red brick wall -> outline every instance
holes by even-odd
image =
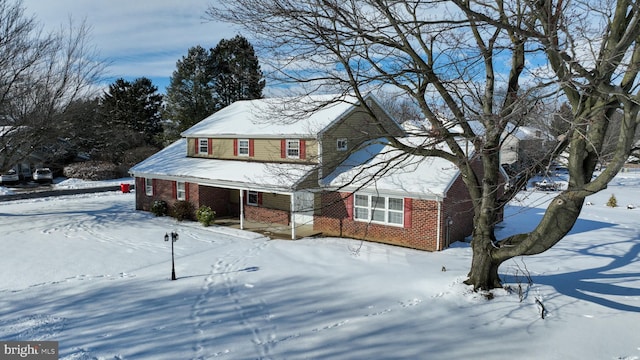
[[[149,211],[154,200],[165,200],[170,208],[177,200],[176,198],[174,185],[175,181],[156,179],[154,179],[154,193],[150,196],[146,195],[144,178],[136,178],[135,180],[136,190],[136,209],[139,210]],[[187,200],[193,204],[196,210],[199,206],[199,188],[198,184],[190,183],[186,183],[187,191]]]
[[[200,186],[194,183],[187,183],[188,193],[187,200],[194,205],[194,209],[198,209],[202,205],[210,206],[216,213],[216,217],[227,216],[239,216],[239,205],[237,201],[231,201],[231,194],[232,190],[207,186]],[[149,211],[154,200],[165,200],[170,208],[176,201],[174,189],[174,181],[154,179],[154,194],[150,196],[145,195],[145,182],[143,178],[135,178],[136,190],[136,209],[139,210]],[[275,223],[288,225],[290,221],[290,215],[289,211],[275,209],[271,209],[260,206],[245,205],[244,210],[245,219],[253,221]]]
[[[274,223],[278,224],[289,225],[290,215],[288,211],[284,211],[282,210],[265,208],[260,206],[246,205],[244,207],[244,216],[246,220],[261,222],[266,223]]]
[[[314,218],[314,229],[320,231],[325,235],[330,236],[347,237],[402,246],[416,249],[432,251],[437,250],[437,232],[438,222],[436,201],[412,199],[411,204],[411,227],[404,227],[364,222],[354,220],[349,217],[346,198],[352,195],[348,193],[326,192],[321,195],[322,203],[319,215]]]
[[[442,239],[444,248],[448,247],[451,243],[458,241],[462,241],[473,232],[473,227],[474,208],[467,189],[460,176],[454,182],[448,192],[446,197],[443,201],[443,225],[442,229],[443,233]],[[450,219],[451,225],[447,224]]]
[[[320,231],[327,236],[349,237],[431,251],[442,250],[454,242],[463,240],[472,233],[474,212],[468,191],[460,176],[453,183],[441,205],[442,215],[438,224],[438,201],[428,200],[411,199],[411,222],[410,226],[401,227],[357,221],[350,218],[351,210],[347,208],[351,202],[346,200],[352,193],[325,192],[321,196],[321,208],[314,220],[314,229]],[[438,249],[438,225],[440,229],[440,243]]]
[[[234,204],[230,201],[231,191],[228,189],[206,186],[199,186],[199,206],[205,205],[211,207],[216,213],[216,217],[235,216],[239,213],[239,209],[237,209],[237,200]]]

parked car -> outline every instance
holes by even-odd
[[[32,177],[33,181],[35,181],[39,183],[51,183],[53,180],[53,175],[52,171],[48,168],[38,168],[33,172]]]
[[[13,169],[11,169],[5,173],[0,175],[0,184],[15,184],[19,182],[19,174]]]

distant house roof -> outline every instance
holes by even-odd
[[[389,195],[407,196],[425,199],[444,198],[448,190],[459,174],[459,169],[452,163],[441,158],[417,156],[406,153],[391,146],[383,139],[377,139],[352,154],[330,174],[321,180],[321,184],[330,188],[373,193],[382,193]],[[409,143],[415,142],[415,138],[406,138],[402,140]],[[446,145],[437,145],[444,149]]]
[[[542,130],[531,126],[517,126],[512,123],[508,123],[503,134],[503,138],[509,135],[511,135],[520,140],[530,140],[534,139],[553,140],[553,136]],[[427,121],[410,121],[403,123],[403,127],[409,132],[419,132],[431,129],[431,124]],[[477,135],[481,136],[485,134],[485,129],[480,121],[473,120],[466,122]],[[454,134],[461,133],[463,132],[462,128],[459,124],[455,124],[451,122],[444,121],[445,125],[451,127],[449,131]]]
[[[215,186],[230,188],[243,188],[276,192],[291,192],[299,182],[303,180],[315,167],[311,165],[268,163],[187,157],[187,142],[184,138],[177,141],[131,168],[130,173],[137,177],[163,178],[164,177],[173,179],[182,178],[186,181]]]
[[[324,129],[347,113],[358,103],[357,98],[353,96],[331,95],[314,95],[310,96],[237,101],[204,119],[182,133],[182,137],[234,137],[243,136],[256,138],[265,137],[281,137],[314,138]]]

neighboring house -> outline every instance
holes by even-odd
[[[296,238],[295,229],[302,225],[311,226],[321,233],[395,244],[425,250],[440,250],[470,234],[473,214],[466,190],[455,167],[438,159],[412,159],[419,169],[413,172],[404,167],[394,175],[382,177],[375,183],[348,184],[344,177],[357,166],[353,159],[359,159],[366,163],[362,151],[368,152],[370,161],[386,155],[388,148],[374,141],[387,133],[403,137],[404,131],[381,107],[373,96],[366,97],[367,105],[375,112],[381,123],[374,123],[368,112],[353,100],[316,107],[329,99],[323,95],[298,99],[266,99],[236,102],[210,116],[182,133],[181,139],[130,169],[136,181],[136,209],[149,210],[154,200],[165,200],[171,205],[180,200],[189,201],[197,208],[206,204],[215,210],[218,217],[239,217],[241,229],[245,220],[291,226],[291,237]],[[372,186],[384,191],[376,193]],[[313,111],[298,111],[302,108]]]
[[[20,140],[20,131],[25,127],[7,126],[0,126],[0,167],[6,170],[0,173],[6,173],[12,170],[19,175],[20,180],[29,179],[32,177],[32,172],[38,167],[43,167],[45,155],[40,151],[35,150],[33,145]]]
[[[500,163],[504,166],[508,165],[511,170],[516,171],[529,167],[547,153],[551,144],[555,144],[553,137],[547,133],[537,128],[526,126],[516,127],[510,123],[505,132],[500,154]]]
[[[517,126],[512,123],[508,123],[502,135],[502,142],[500,150],[500,164],[504,166],[509,170],[516,172],[531,165],[532,162],[536,161],[546,154],[550,146],[555,146],[556,140],[550,134],[540,129],[529,126]],[[417,134],[428,133],[431,126],[427,121],[410,121],[403,123],[403,126],[408,133]],[[485,132],[484,127],[480,121],[468,121],[467,123],[477,136],[483,137]],[[447,123],[444,119],[445,126],[450,126],[450,132],[454,134],[462,134],[463,131],[459,124],[451,122]]]

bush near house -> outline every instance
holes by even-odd
[[[63,171],[64,177],[96,181],[101,180],[105,180],[118,178],[118,167],[114,164],[110,162],[100,161],[87,161],[85,162],[74,163],[64,167]]]
[[[168,207],[167,203],[163,200],[154,200],[152,204],[150,210],[155,216],[164,216],[168,214]]]
[[[206,227],[210,226],[213,222],[216,214],[216,212],[212,210],[209,206],[202,206],[197,210],[196,214],[196,217],[199,222],[204,226]]]
[[[179,221],[190,220],[194,220],[194,208],[193,204],[187,201],[180,200],[175,202],[173,206],[172,212],[172,216]]]

